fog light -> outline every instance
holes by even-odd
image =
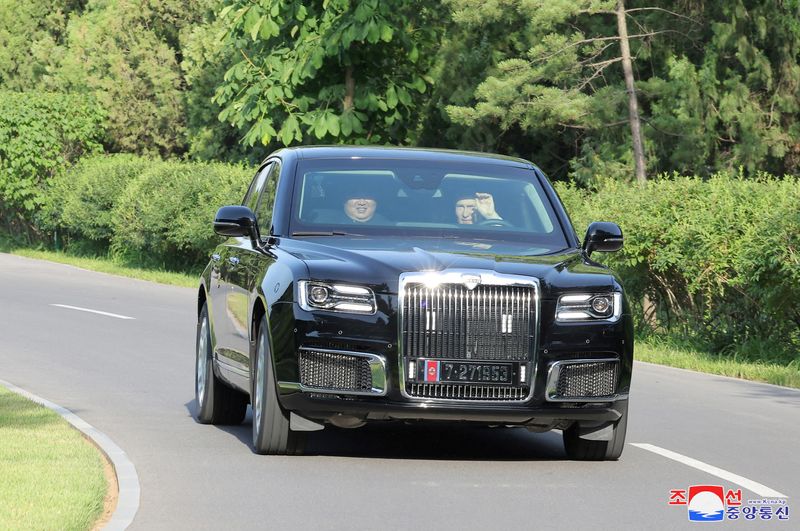
[[[310,291],[309,297],[312,302],[317,304],[324,303],[328,298],[328,289],[322,286],[313,286]]]
[[[604,297],[596,297],[592,300],[591,305],[593,310],[599,314],[603,314],[607,313],[611,305],[611,301],[608,297],[602,296]]]

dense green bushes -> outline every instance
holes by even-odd
[[[128,186],[121,196],[113,211],[113,225],[112,250],[115,255],[124,257],[141,264],[152,264],[174,268],[185,268],[199,265],[206,260],[219,238],[214,235],[211,222],[217,209],[222,205],[240,203],[253,172],[244,167],[215,163],[162,162],[154,165],[143,173]]]
[[[653,181],[644,186],[633,186],[612,181],[604,183],[595,194],[562,184],[557,187],[578,230],[583,230],[591,220],[608,220],[620,223],[625,235],[625,245],[622,251],[604,256],[598,252],[594,257],[610,265],[621,274],[637,308],[639,324],[702,339],[716,349],[741,351],[758,345],[773,348],[772,356],[800,352],[800,180],[788,177],[782,180],[766,176],[751,180],[716,174],[708,180],[680,177]]]
[[[171,269],[191,269],[201,265],[217,241],[211,225],[215,211],[220,205],[240,202],[254,171],[246,167],[215,163],[194,163],[154,160],[128,155],[89,157],[54,180],[47,199],[47,226],[60,231],[62,240],[67,246],[97,253],[111,252],[114,256],[133,263]]]
[[[44,203],[49,181],[82,156],[102,151],[101,141],[103,134],[104,113],[94,101],[83,96],[34,92],[21,93],[9,92],[0,92],[0,221],[4,221],[12,232],[25,233],[34,228],[36,214]]]

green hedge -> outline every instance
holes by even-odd
[[[605,182],[597,192],[590,192],[562,184],[556,185],[577,229],[582,232],[592,220],[615,221],[622,227],[626,243],[620,252],[593,255],[619,272],[636,308],[640,327],[660,329],[688,337],[699,337],[717,350],[740,352],[749,345],[769,345],[772,357],[797,356],[800,351],[800,179],[792,177],[781,179],[767,176],[746,180],[739,177],[720,174],[706,180],[676,176],[652,181],[643,186],[614,182]],[[644,305],[646,295],[650,302]]]
[[[82,251],[111,254],[125,262],[168,269],[198,269],[207,260],[209,252],[220,239],[213,234],[212,223],[214,214],[219,206],[239,203],[255,170],[239,165],[156,160],[129,155],[105,155],[84,159],[63,175],[54,179],[46,201],[46,228],[59,231],[62,240],[68,247]]]
[[[186,268],[197,267],[207,260],[210,252],[220,239],[213,232],[212,223],[216,210],[223,205],[240,203],[254,172],[248,168],[218,163],[163,162],[150,167],[135,179],[122,194],[112,213],[113,225],[112,250],[114,254],[141,264],[149,264],[169,268]]]
[[[75,236],[79,239],[86,239],[97,244],[100,249],[108,249],[113,233],[113,210],[124,190],[136,177],[158,162],[128,154],[115,154],[85,158],[66,172],[53,178],[46,209],[48,223],[61,230],[64,237]]]

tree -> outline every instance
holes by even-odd
[[[242,129],[245,143],[267,145],[275,141],[287,145],[312,139],[334,142],[409,143],[414,140],[420,105],[432,80],[426,75],[438,42],[437,26],[441,15],[438,6],[409,1],[383,2],[376,0],[318,0],[307,2],[232,0],[219,14],[228,27],[226,44],[239,52],[240,60],[227,71],[223,83],[216,92],[215,101],[223,107],[220,119]]]
[[[185,148],[185,129],[182,73],[179,67],[177,48],[180,28],[197,18],[202,6],[197,0],[191,2],[143,0],[94,0],[89,3],[82,15],[70,18],[67,27],[67,37],[50,79],[50,86],[56,90],[93,95],[108,112],[109,150],[165,156],[182,152]]]
[[[676,15],[664,8],[642,7],[627,10],[622,0],[499,0],[489,3],[478,0],[451,1],[454,19],[462,25],[479,28],[489,25],[519,24],[521,19],[526,25],[508,54],[497,62],[495,70],[476,89],[476,101],[469,105],[456,105],[448,108],[449,115],[457,123],[471,126],[482,121],[495,121],[503,131],[516,126],[526,133],[547,131],[551,135],[566,137],[565,144],[572,144],[573,175],[585,181],[595,172],[617,174],[625,167],[634,166],[637,179],[645,180],[645,153],[637,94],[634,79],[633,57],[639,52],[646,52],[652,39],[660,34],[676,31],[672,29],[650,30],[634,19],[638,31],[629,34],[628,23],[633,13],[657,9],[666,17]],[[633,153],[620,149],[625,139],[618,127],[626,124],[630,126],[629,145],[633,146]],[[627,117],[622,116],[624,106],[628,107]],[[637,47],[632,54],[631,45],[635,43]]]
[[[21,2],[14,0],[0,0],[0,86],[5,90],[35,90],[41,88],[41,81],[53,59],[53,55],[58,45],[62,44],[66,29],[67,17],[80,7],[77,0],[28,0]]]
[[[685,173],[695,172],[706,175],[718,170],[743,168],[749,173],[768,171],[777,174],[800,172],[800,65],[800,1],[775,2],[768,0],[735,0],[728,2],[700,2],[691,4],[690,16],[702,21],[697,46],[686,46],[686,42],[670,42],[659,51],[662,66],[647,80],[639,84],[650,113],[650,133],[655,151],[664,168]]]

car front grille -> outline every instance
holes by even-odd
[[[460,400],[499,401],[519,401],[527,398],[529,391],[528,387],[495,386],[479,385],[443,384],[410,383],[407,387],[408,393],[412,396],[422,398],[434,398]]]
[[[368,358],[361,356],[319,351],[308,349],[301,349],[299,355],[300,384],[309,389],[363,393],[370,393],[373,388],[372,373]]]
[[[402,311],[404,354],[407,358],[496,360],[509,361],[529,361],[531,357],[532,332],[535,316],[534,289],[530,287],[481,285],[471,290],[460,284],[441,284],[435,287],[428,287],[423,284],[409,283],[404,287]]]
[[[548,387],[548,399],[563,401],[573,400],[577,401],[588,400],[594,400],[614,397],[616,391],[618,378],[618,368],[619,364],[617,360],[584,360],[576,362],[564,362],[558,363],[558,370],[550,373]]]

